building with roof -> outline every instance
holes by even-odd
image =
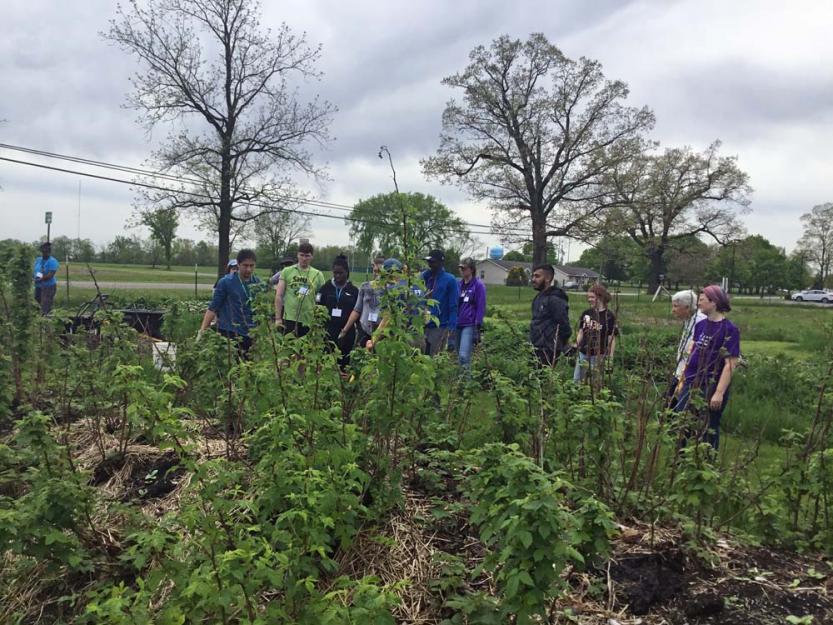
[[[486,259],[477,262],[477,274],[481,281],[488,285],[504,285],[510,270],[515,267],[522,267],[529,278],[531,276],[532,263],[527,262]],[[554,283],[559,286],[570,285],[584,286],[601,278],[600,274],[590,269],[568,265],[554,265],[555,274]]]

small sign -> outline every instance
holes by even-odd
[[[45,212],[45,224],[51,224],[52,222],[52,214],[54,214],[50,211],[46,211],[48,212]]]

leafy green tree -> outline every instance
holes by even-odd
[[[408,210],[408,238],[420,246],[414,253],[420,256],[435,248],[444,249],[447,257],[447,266],[471,247],[472,240],[470,233],[464,222],[433,196],[420,193],[388,193],[373,196],[356,204],[347,221],[350,227],[350,235],[359,250],[368,255],[377,250],[386,256],[402,256],[401,243],[403,239],[403,211]]]
[[[142,244],[142,240],[136,235],[130,237],[118,235],[106,246],[103,261],[120,264],[141,264],[147,261],[147,256]]]
[[[790,288],[787,271],[788,259],[783,249],[774,245],[761,235],[751,235],[747,237],[719,248],[707,270],[708,279],[717,282],[724,276],[729,279],[730,288],[757,294],[764,294],[780,288]]]
[[[666,262],[667,271],[666,278],[668,282],[676,288],[686,286],[691,286],[695,287],[704,284],[706,280],[706,268],[714,253],[714,249],[697,237],[679,240],[678,244],[668,250]],[[649,277],[648,270],[648,265],[643,256],[641,260],[644,268],[642,277]]]
[[[509,261],[526,262],[531,262],[531,257],[520,251],[514,250],[509,252],[504,255],[503,260]]]
[[[800,290],[805,288],[810,285],[813,278],[812,272],[802,251],[796,250],[787,259],[785,266],[785,288],[792,290]]]
[[[666,252],[679,247],[682,242],[705,234],[721,244],[737,237],[742,230],[736,218],[736,209],[744,209],[749,203],[748,175],[739,169],[736,157],[719,157],[720,142],[715,142],[700,154],[689,147],[668,149],[658,154],[644,154],[620,165],[606,178],[611,200],[619,206],[607,215],[604,225],[597,226],[596,231],[602,236],[609,233],[624,232],[639,246],[649,262],[649,288],[656,288],[660,275],[666,273]]]
[[[642,150],[642,134],[653,126],[654,117],[650,109],[624,106],[629,92],[626,83],[606,79],[598,62],[584,58],[574,60],[567,57],[541,33],[533,34],[524,42],[503,35],[487,46],[477,46],[469,55],[470,63],[463,71],[445,78],[442,83],[462,93],[462,101],[449,100],[443,113],[440,145],[435,155],[422,162],[426,175],[464,188],[474,199],[488,202],[495,213],[495,226],[509,238],[533,240],[533,264],[547,262],[547,243],[552,237],[569,235],[591,216],[602,211],[607,203],[599,183],[608,171]]]
[[[646,264],[638,246],[626,236],[606,236],[598,241],[595,245],[584,250],[575,265],[599,271],[608,280],[621,280],[644,279],[645,269]]]
[[[158,245],[164,257],[168,269],[170,269],[173,250],[173,243],[176,237],[176,233],[179,223],[177,211],[175,207],[168,207],[151,210],[142,211],[139,222],[150,230],[150,237],[152,241]]]
[[[798,243],[798,248],[813,265],[817,272],[816,287],[819,288],[826,284],[833,268],[833,202],[814,206],[809,213],[802,215],[801,220],[804,225],[803,235]]]
[[[297,36],[284,24],[274,33],[262,28],[259,20],[260,6],[248,0],[150,0],[140,3],[135,0],[117,10],[117,15],[105,37],[138,59],[143,69],[133,78],[134,91],[129,103],[144,114],[144,123],[149,129],[161,122],[179,122],[164,146],[154,154],[153,161],[164,171],[184,178],[183,183],[166,182],[167,191],[148,191],[139,195],[138,203],[150,206],[162,203],[194,213],[201,223],[208,224],[218,232],[217,275],[222,275],[231,251],[231,234],[234,229],[282,206],[285,196],[294,191],[292,176],[298,172],[317,174],[307,143],[327,141],[327,127],[334,106],[314,99],[306,103],[299,101],[295,81],[318,77],[315,67],[321,48],[308,46],[304,36]]]
[[[525,286],[529,284],[530,277],[527,271],[522,267],[512,267],[509,271],[505,280],[506,286]]]

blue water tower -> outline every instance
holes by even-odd
[[[503,258],[504,254],[504,249],[501,245],[496,245],[489,248],[488,251],[489,258],[493,260],[499,260]]]

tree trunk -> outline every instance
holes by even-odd
[[[659,276],[665,272],[663,272],[664,260],[664,249],[660,248],[655,248],[648,251],[647,255],[649,259],[649,282],[648,289],[651,294],[655,293],[660,283]]]
[[[221,182],[219,208],[220,213],[219,217],[218,240],[218,277],[222,277],[225,273],[230,254],[230,235],[232,210],[230,176],[230,158],[226,146],[228,142],[224,140],[224,152],[221,157]]]
[[[533,267],[547,263],[547,250],[546,220],[543,215],[537,214],[533,209],[532,214],[532,238],[533,250],[532,263]]]

